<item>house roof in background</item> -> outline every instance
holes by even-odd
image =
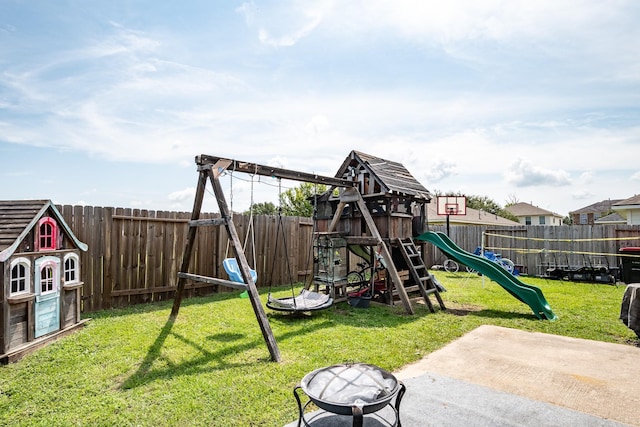
[[[478,225],[501,226],[520,226],[523,224],[486,212],[466,207],[466,215],[449,215],[449,223],[452,225]],[[437,207],[435,203],[430,203],[426,205],[427,207],[427,219],[430,224],[442,224],[446,223],[446,215],[438,215],[437,211]]]
[[[623,200],[621,200],[615,203],[614,206],[625,206],[640,205],[640,195],[635,195],[631,197]]]
[[[594,224],[626,224],[627,220],[623,216],[616,212],[610,214],[594,220]]]
[[[598,213],[607,212],[611,210],[613,205],[617,204],[617,203],[622,201],[622,199],[607,199],[578,209],[573,211],[569,212],[569,214],[577,214]]]
[[[86,251],[87,245],[79,241],[66,223],[58,210],[50,200],[20,200],[16,201],[0,201],[0,262],[6,261],[15,251],[44,214],[50,209],[59,227],[63,230],[79,249]]]
[[[504,208],[509,212],[518,217],[527,216],[553,216],[561,218],[563,217],[561,215],[548,210],[543,209],[528,203],[520,202],[513,205]]]

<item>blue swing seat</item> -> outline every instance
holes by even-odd
[[[223,266],[229,277],[231,281],[239,283],[245,283],[242,277],[242,275],[236,258],[227,258],[223,260]],[[257,274],[255,270],[249,269],[252,279],[255,285],[257,279]]]

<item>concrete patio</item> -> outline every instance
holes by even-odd
[[[403,427],[456,426],[640,426],[640,348],[627,345],[606,343],[492,326],[481,326],[441,349],[430,354],[421,360],[393,374],[408,388],[400,406],[400,419]],[[306,414],[305,418],[310,425],[316,427],[352,426],[352,418],[318,411]],[[389,406],[377,413],[368,415],[364,418],[364,427],[388,426],[395,416]],[[292,427],[297,426],[297,420],[285,426]]]

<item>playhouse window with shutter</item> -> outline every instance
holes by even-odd
[[[55,250],[56,248],[57,225],[54,219],[50,217],[44,217],[39,221],[38,228],[38,233],[37,244],[36,246],[38,250]]]
[[[40,272],[41,277],[40,278],[40,288],[41,294],[52,292],[56,290],[54,284],[54,269],[53,265],[48,264],[48,265],[43,266]]]
[[[66,255],[64,259],[64,279],[65,283],[73,283],[79,281],[79,258],[77,254],[73,253]]]
[[[10,295],[15,295],[28,292],[30,287],[30,264],[28,260],[24,258],[18,258],[11,263],[10,288]]]

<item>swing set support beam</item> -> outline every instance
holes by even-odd
[[[330,186],[349,188],[358,184],[357,181],[348,180],[334,177],[330,177],[314,174],[262,165],[255,163],[217,157],[202,154],[196,157],[195,161],[200,169],[210,169],[212,165],[219,165],[216,167],[223,168],[215,173],[220,173],[227,169],[243,173],[259,175],[317,184],[324,184]]]
[[[272,361],[280,362],[281,358],[278,346],[259,297],[259,293],[251,275],[249,266],[222,189],[219,179],[220,174],[233,162],[228,159],[221,159],[205,167],[199,163],[199,175],[194,206],[189,227],[188,237],[183,256],[181,269],[178,275],[178,283],[171,314],[173,319],[177,316],[183,296],[185,284],[187,279],[197,280],[199,276],[187,273],[189,268],[192,253],[195,243],[198,226],[214,224],[199,221],[207,178],[211,182],[223,221],[219,224],[224,224],[235,253],[251,304],[259,324],[262,334],[270,353]]]

